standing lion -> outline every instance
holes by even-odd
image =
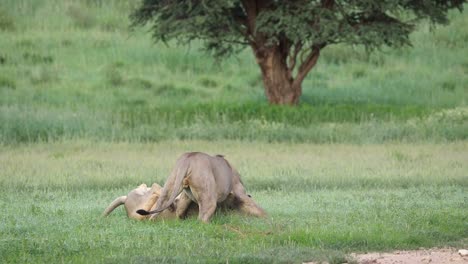
[[[179,197],[176,210],[176,216],[180,218],[185,216],[191,204],[195,203],[199,206],[198,219],[205,223],[210,221],[218,205],[226,201],[230,203],[235,204],[235,208],[246,214],[261,217],[267,216],[265,211],[255,203],[251,197],[246,193],[239,174],[222,155],[211,156],[207,154],[199,152],[190,152],[182,155],[176,162],[176,164],[166,182],[157,201],[154,209],[150,211],[143,207],[136,212],[141,215],[145,215],[154,214],[149,219],[153,219],[160,214],[173,205],[177,197]]]

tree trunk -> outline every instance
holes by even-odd
[[[260,67],[266,96],[271,104],[292,105],[297,105],[302,92],[301,83],[295,82],[289,69],[287,63],[287,58],[288,54],[283,52],[277,47],[273,47],[265,50],[264,51],[254,50],[255,56]]]

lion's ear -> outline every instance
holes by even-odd
[[[143,185],[142,183],[139,187],[138,185],[138,188],[147,188],[147,185],[143,183]]]

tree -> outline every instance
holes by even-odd
[[[185,44],[198,39],[203,41],[205,49],[217,56],[227,56],[246,46],[250,46],[261,71],[266,96],[271,104],[298,104],[302,91],[302,82],[316,64],[322,49],[332,44],[343,43],[353,45],[362,45],[369,51],[383,46],[398,47],[410,44],[409,35],[414,29],[417,22],[424,19],[436,24],[444,24],[448,22],[447,11],[456,8],[462,11],[465,0],[310,0],[292,0],[288,1],[274,0],[143,0],[141,4],[130,16],[134,26],[150,23],[154,39],[166,42],[173,39]]]

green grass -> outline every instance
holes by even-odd
[[[260,74],[250,50],[245,50],[237,56],[218,62],[199,50],[199,42],[187,47],[152,43],[146,28],[129,29],[128,14],[135,4],[131,1],[43,1],[7,0],[0,3],[0,142],[11,143],[82,138],[112,141],[156,141],[172,139],[206,139],[213,136],[217,139],[258,140],[266,142],[379,143],[393,141],[408,142],[447,142],[467,139],[467,129],[468,49],[465,44],[468,40],[468,15],[452,12],[450,25],[430,31],[428,23],[422,23],[411,37],[414,47],[395,50],[387,49],[368,55],[360,47],[330,46],[324,50],[318,64],[304,82],[300,107],[292,109],[288,107],[269,107],[263,94]],[[463,114],[455,121],[445,119],[430,123],[426,120],[449,111]]]
[[[466,246],[468,212],[466,208],[468,185],[466,158],[468,151],[467,143],[441,145],[437,144],[339,145],[241,143],[236,141],[213,143],[202,141],[161,142],[156,144],[102,143],[83,141],[1,147],[0,154],[0,206],[3,212],[0,216],[0,259],[1,263],[22,262],[126,263],[131,262],[209,263],[298,263],[309,260],[326,260],[336,263],[350,258],[346,255],[351,252],[442,246]],[[186,221],[140,222],[127,219],[123,209],[116,210],[109,218],[101,219],[100,214],[115,197],[125,194],[142,182],[149,184],[153,182],[163,183],[179,154],[190,149],[224,154],[240,170],[245,185],[252,196],[270,214],[266,220],[223,214],[216,215],[211,224],[205,225],[192,218]]]

